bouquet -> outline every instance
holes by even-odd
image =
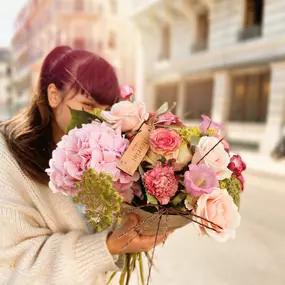
[[[203,114],[200,126],[188,127],[175,115],[171,112],[173,108],[166,103],[155,112],[147,113],[144,103],[131,101],[133,90],[129,87],[123,87],[122,94],[123,100],[113,106],[109,112],[96,109],[91,113],[70,109],[72,116],[67,132],[55,149],[47,172],[50,177],[49,187],[52,191],[71,196],[84,215],[90,227],[97,232],[107,229],[119,223],[122,216],[134,211],[141,220],[135,228],[139,235],[151,235],[164,233],[166,238],[168,232],[184,226],[192,222],[200,233],[222,242],[235,237],[235,231],[240,222],[239,208],[240,204],[240,195],[244,188],[244,180],[242,172],[247,168],[240,156],[231,154],[227,143],[222,136],[222,126]],[[144,282],[141,254],[128,254],[126,260],[126,264],[121,276],[121,283],[128,283],[131,273],[139,262],[141,281]],[[146,253],[150,261],[150,271],[153,258]]]

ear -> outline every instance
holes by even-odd
[[[54,109],[58,107],[61,101],[61,94],[60,92],[55,85],[55,84],[52,83],[48,85],[47,91],[48,99],[50,107]]]

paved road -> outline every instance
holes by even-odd
[[[221,244],[203,237],[199,237],[192,225],[179,230],[170,237],[164,248],[157,248],[156,265],[159,271],[153,271],[151,285],[285,285],[285,179],[247,174],[247,188],[243,195],[241,211],[242,217],[242,223],[237,233],[236,239],[225,244]],[[131,284],[139,284],[134,280]]]

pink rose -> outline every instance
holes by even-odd
[[[176,177],[175,176],[173,168],[168,166],[164,166],[163,167],[161,163],[158,163],[155,168],[145,173],[143,177],[143,180],[145,184],[147,190],[151,195],[155,196],[162,205],[168,204],[171,198],[174,196],[178,189],[178,181]]]
[[[128,100],[131,99],[132,95],[133,97],[134,91],[134,90],[132,86],[128,85],[123,85],[120,89],[121,98],[124,100]]]
[[[158,117],[157,126],[169,126],[173,125],[178,126],[183,126],[184,124],[180,121],[179,117],[175,115],[170,112],[163,114]]]
[[[122,101],[113,105],[110,111],[102,111],[101,115],[106,121],[112,125],[114,129],[121,127],[122,132],[134,131],[139,129],[143,122],[147,120],[149,116],[145,109],[145,104],[142,102],[138,102]]]
[[[219,143],[218,139],[214,137],[205,137],[207,136],[201,138],[197,146],[196,147],[194,155],[192,161],[193,164],[197,164],[202,158],[204,159],[200,163],[204,163],[215,170],[218,180],[223,180],[231,177],[232,173],[228,168],[230,162],[230,158],[227,152],[226,152],[222,143]]]
[[[240,155],[233,155],[230,160],[228,167],[236,176],[238,176],[246,169],[246,165],[243,161]]]
[[[203,134],[207,134],[206,133],[209,128],[215,129],[218,135],[220,131],[223,127],[222,124],[214,122],[207,116],[206,115],[202,115],[203,121],[200,125],[200,129]]]
[[[179,135],[176,131],[163,128],[158,128],[151,133],[150,140],[150,147],[153,152],[166,156],[166,157],[170,155],[172,158],[174,154],[174,153],[178,151],[181,145],[182,141],[181,137]]]
[[[235,230],[240,224],[241,217],[238,211],[238,207],[234,203],[232,198],[225,189],[214,188],[214,191],[210,194],[204,194],[199,198],[197,202],[197,206],[195,210],[195,214],[212,222],[216,224],[222,228],[222,229],[210,223],[203,220],[199,220],[203,224],[207,226],[215,229],[216,231],[207,228],[202,226],[198,226],[199,231],[203,234],[205,234],[221,242],[225,242],[230,238],[235,239]]]

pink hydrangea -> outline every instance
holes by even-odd
[[[90,124],[85,125],[81,128],[71,130],[68,135],[64,136],[53,153],[50,162],[50,168],[46,170],[50,178],[49,186],[53,192],[61,192],[68,195],[77,196],[78,190],[75,183],[81,181],[84,171],[92,168],[98,173],[103,171],[113,176],[116,189],[125,189],[131,186],[133,182],[139,180],[139,174],[137,173],[132,177],[125,174],[117,168],[118,161],[122,156],[128,145],[128,140],[122,137],[120,131],[112,129],[108,124],[94,121]]]
[[[169,166],[164,166],[159,162],[153,169],[149,171],[144,174],[143,178],[147,191],[152,195],[157,198],[159,202],[163,205],[168,204],[171,198],[174,196],[178,189],[178,181],[175,176],[173,168]]]

